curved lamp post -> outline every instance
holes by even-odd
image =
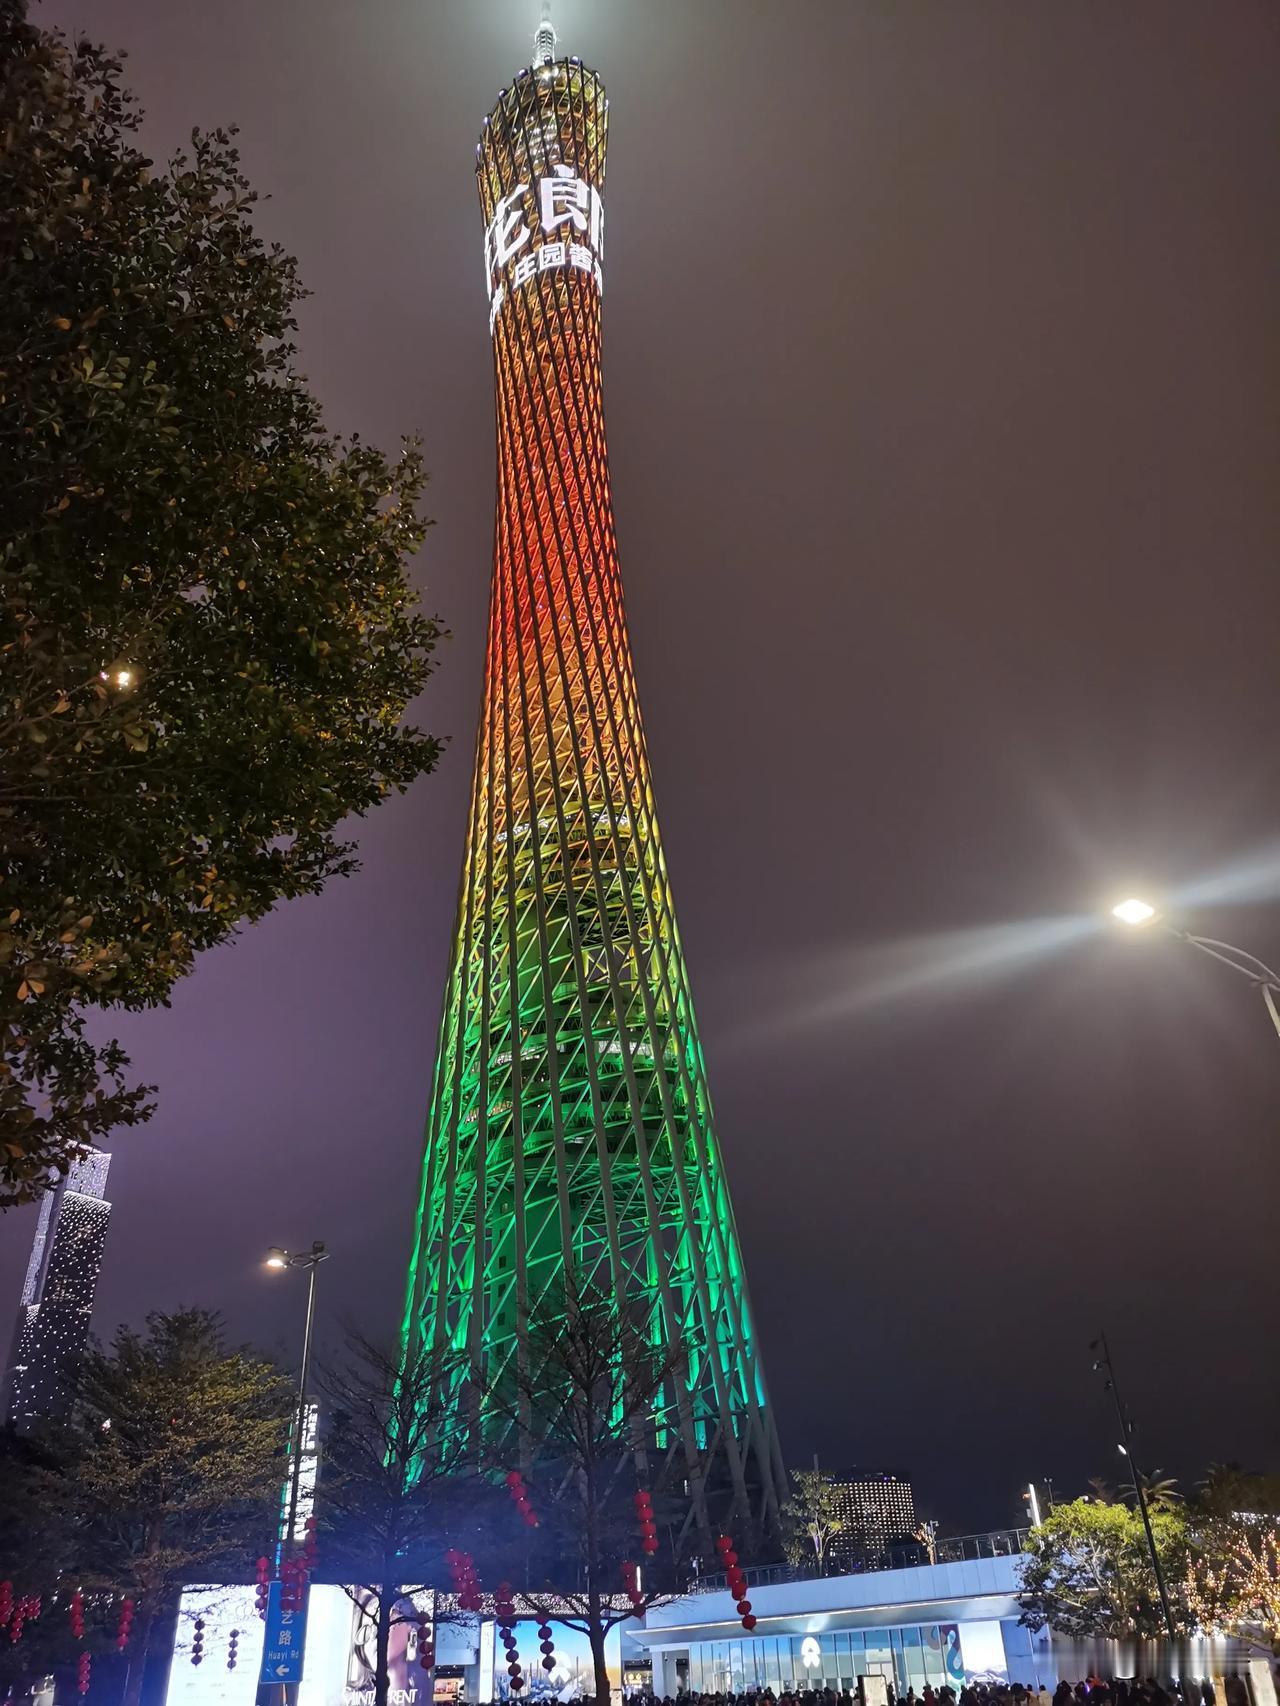
[[[1255,956],[1222,941],[1190,933],[1168,923],[1154,906],[1137,897],[1131,897],[1111,908],[1111,916],[1131,928],[1157,927],[1167,934],[1198,949],[1244,976],[1258,989],[1275,1030],[1280,1037],[1280,975]]]

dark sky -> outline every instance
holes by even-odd
[[[1191,1479],[1213,1458],[1280,1468],[1276,1355],[1280,1047],[1246,982],[1177,945],[1070,928],[1133,885],[1200,902],[1188,921],[1280,961],[1279,590],[1280,12],[1269,2],[933,0],[556,0],[563,47],[601,69],[611,92],[605,386],[623,569],[664,832],[771,1386],[789,1460],[898,1466],[917,1481],[924,1505],[961,1529],[1014,1521],[1028,1475],[1073,1492],[1120,1461],[1086,1343],[1105,1322],[1127,1379],[1147,1461]],[[421,720],[454,738],[442,769],[367,823],[362,873],[208,957],[167,1010],[116,1027],[162,1098],[152,1126],[118,1143],[99,1326],[184,1300],[222,1307],[236,1332],[292,1347],[303,1293],[255,1265],[266,1244],[328,1239],[324,1311],[384,1329],[397,1317],[458,875],[482,655],[493,502],[491,383],[473,147],[481,118],[528,53],[535,0],[49,0],[41,15],[127,47],[151,152],[165,154],[193,124],[237,123],[265,232],[296,253],[314,294],[303,314],[303,361],[335,426],[387,443],[421,429],[435,526],[418,564],[426,600],[453,628]],[[31,1216],[5,1221],[0,1296],[16,1297]]]

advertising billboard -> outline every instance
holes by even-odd
[[[552,1620],[554,1668],[543,1669],[536,1619],[520,1618],[514,1626],[519,1660],[526,1686],[517,1697],[511,1695],[505,1657],[495,1664],[495,1627],[491,1619],[440,1620],[435,1629],[436,1663],[434,1676],[418,1664],[417,1623],[405,1620],[392,1626],[389,1655],[389,1706],[488,1706],[488,1702],[572,1702],[594,1698],[594,1674],[587,1636]],[[182,1596],[165,1706],[254,1706],[265,1630],[257,1614],[253,1586],[188,1588]],[[309,1589],[306,1640],[297,1706],[373,1706],[374,1630],[358,1591],[321,1583]],[[606,1660],[611,1688],[616,1698],[622,1682],[621,1630],[613,1630],[606,1641]],[[428,1591],[397,1603],[399,1613],[432,1615],[434,1595]],[[201,1663],[191,1663],[197,1619],[201,1624]],[[227,1668],[234,1648],[235,1664]]]

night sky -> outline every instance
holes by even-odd
[[[664,834],[770,1384],[789,1462],[894,1467],[915,1479],[922,1505],[958,1532],[1016,1521],[1029,1475],[1069,1495],[1120,1464],[1087,1342],[1105,1324],[1136,1415],[1144,1462],[1191,1480],[1214,1458],[1280,1469],[1276,1348],[1280,1044],[1246,981],[1168,939],[1119,940],[1089,918],[1133,887],[1171,896],[1191,926],[1279,961],[1280,321],[1280,11],[1262,0],[968,1],[556,0],[562,49],[601,69],[611,93],[606,274],[606,398],[623,571]],[[441,769],[361,827],[364,871],[208,956],[165,1010],[113,1025],[162,1098],[152,1125],[118,1142],[98,1328],[185,1301],[222,1308],[234,1332],[293,1352],[303,1289],[258,1267],[266,1245],[327,1239],[323,1313],[383,1332],[397,1319],[457,887],[483,652],[493,504],[492,402],[473,144],[483,115],[529,54],[535,0],[50,0],[37,15],[127,48],[150,153],[165,155],[192,126],[237,123],[265,234],[298,255],[307,284],[301,358],[334,427],[386,444],[421,430],[435,525],[417,565],[426,603],[452,630],[418,720],[453,737]],[[8,1216],[0,1240],[0,1302],[16,1301],[33,1215]]]

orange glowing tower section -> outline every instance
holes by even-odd
[[[554,36],[543,26],[533,67],[520,73],[485,121],[477,162],[496,387],[498,509],[485,687],[458,921],[438,1051],[405,1326],[407,1338],[467,1351],[491,1393],[527,1353],[526,1320],[574,1284],[605,1290],[641,1322],[654,1345],[683,1345],[688,1363],[657,1406],[645,1447],[689,1483],[697,1516],[771,1523],[784,1486],[654,808],[624,612],[612,513],[601,388],[607,102],[601,79],[574,59],[554,59]],[[502,1436],[502,1407],[476,1409],[459,1388],[458,1426]]]

